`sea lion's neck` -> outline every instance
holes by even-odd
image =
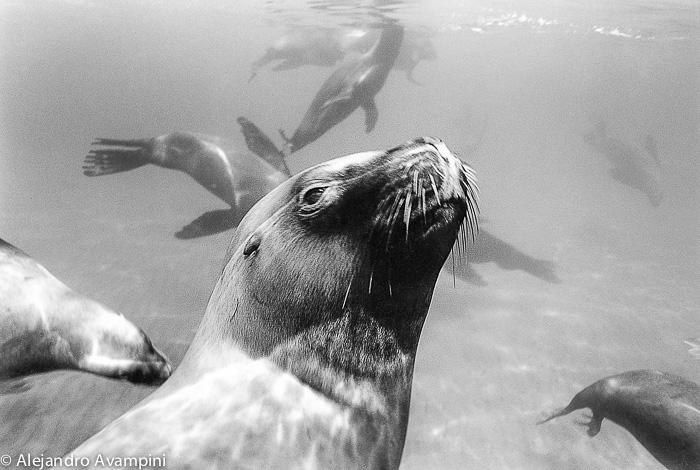
[[[415,351],[405,351],[401,349],[393,333],[372,318],[360,312],[346,312],[342,317],[308,329],[276,347],[270,356],[271,361],[320,393],[342,406],[350,408],[357,419],[366,423],[369,432],[376,433],[390,455],[400,457],[403,447],[407,425]]]

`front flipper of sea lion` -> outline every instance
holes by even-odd
[[[254,124],[246,118],[241,116],[237,120],[240,126],[246,142],[248,149],[256,155],[264,160],[276,169],[286,175],[291,176],[289,169],[286,164],[285,157],[283,153],[276,146],[273,141]],[[287,140],[285,135],[283,138]]]
[[[293,57],[285,60],[273,67],[272,68],[273,71],[283,71],[292,70],[300,67],[304,65],[304,59],[301,57]]]
[[[147,139],[119,139],[97,138],[92,142],[92,146],[100,146],[108,148],[101,148],[91,149],[85,158],[83,168],[85,176],[98,176],[111,174],[128,171],[148,164],[149,143]]]
[[[242,218],[241,211],[235,208],[229,209],[221,209],[209,211],[203,214],[196,219],[185,226],[181,230],[174,235],[179,239],[192,239],[224,232],[236,227],[240,222]]]

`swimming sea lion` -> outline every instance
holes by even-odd
[[[334,126],[341,122],[360,106],[364,109],[366,133],[372,131],[378,119],[378,112],[374,98],[383,86],[400,50],[404,33],[403,27],[397,24],[389,23],[381,25],[382,33],[374,47],[367,52],[345,61],[325,82],[315,97],[295,133],[289,140],[281,130],[282,137],[287,143],[291,154],[317,139]]]
[[[365,52],[372,44],[367,42],[370,37],[367,31],[360,29],[330,29],[313,27],[315,28],[299,29],[281,36],[266,50],[265,54],[253,63],[249,82],[257,75],[258,70],[273,62],[280,62],[271,70],[278,71],[295,69],[304,65],[333,66],[345,56],[349,51]]]
[[[481,227],[479,233],[475,235],[473,242],[466,247],[466,256],[446,262],[445,267],[446,271],[451,272],[459,278],[473,284],[483,286],[487,284],[479,274],[473,269],[473,264],[481,264],[491,262],[506,270],[519,270],[551,283],[559,283],[560,281],[555,271],[555,265],[552,261],[535,258],[521,251],[514,246],[499,238]]]
[[[77,459],[87,456],[94,465],[95,458],[166,456],[168,468],[270,468],[398,469],[406,434],[413,369],[419,337],[429,307],[435,282],[462,225],[475,229],[476,189],[473,172],[435,138],[420,138],[386,151],[362,152],[326,162],[299,173],[276,188],[251,209],[239,226],[227,251],[223,272],[215,287],[193,343],[172,378],[148,398],[69,454]]]
[[[253,155],[234,151],[230,142],[217,137],[179,132],[152,138],[140,139],[115,139],[97,138],[92,144],[99,147],[91,150],[85,159],[84,174],[88,176],[97,176],[126,171],[151,163],[166,168],[176,169],[187,173],[203,186],[230,206],[230,210],[216,210],[205,213],[175,235],[179,238],[189,238],[215,233],[232,228],[257,201],[290,175],[282,155],[275,147],[256,146],[260,153]],[[265,140],[251,134],[254,130],[241,123],[246,140]]]
[[[672,374],[650,370],[638,370],[624,373],[602,379],[585,388],[575,396],[567,407],[552,412],[542,423],[582,408],[591,408],[593,415],[588,425],[588,436],[594,436],[599,432],[603,419],[607,418],[625,428],[660,462],[669,469],[678,470],[697,470],[700,466],[700,388],[697,384]]]
[[[30,257],[10,244],[0,239],[0,381],[60,369],[74,369],[114,378],[124,378],[133,382],[158,384],[170,377],[171,367],[168,361],[153,345],[144,332],[121,315],[94,301],[75,293]]]
[[[594,130],[584,136],[584,140],[594,149],[608,158],[613,167],[608,171],[614,179],[624,184],[639,190],[645,193],[654,207],[659,206],[663,196],[657,170],[653,170],[649,162],[640,151],[624,143],[620,140],[607,135],[605,122],[601,122],[596,125]],[[645,142],[645,149],[654,160],[658,163],[658,153],[654,139],[649,136]]]

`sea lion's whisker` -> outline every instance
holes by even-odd
[[[355,277],[354,271],[353,274],[349,282],[348,281],[348,286],[345,294],[341,309],[345,309],[349,296],[352,284]]]
[[[436,166],[434,162],[431,161],[430,164],[436,173],[444,180],[446,179],[445,174],[440,170],[438,166]],[[432,179],[432,176],[431,177]]]
[[[413,193],[417,194],[418,190],[418,182],[419,174],[418,170],[415,170],[414,168],[413,175]]]
[[[430,178],[433,191],[434,191],[435,197],[438,203],[438,205],[442,206],[442,202],[440,198],[435,180],[432,174],[429,174],[429,178]]]
[[[406,244],[408,242],[409,230],[409,226],[412,209],[412,193],[409,192],[406,197],[405,201],[404,210],[405,237]]]
[[[451,250],[450,255],[451,255],[452,267],[453,284],[453,288],[456,288],[456,278],[455,274],[456,270],[456,265],[454,253],[454,250]]]
[[[398,217],[399,210],[401,201],[401,193],[397,193],[395,196],[394,204],[392,205],[391,212],[389,216],[388,223],[389,228],[387,234],[386,246],[386,250],[388,253],[390,243],[394,228],[395,223]]]
[[[426,206],[425,189],[422,185],[422,179],[421,181],[421,203],[423,220],[424,224],[427,224],[426,211]]]

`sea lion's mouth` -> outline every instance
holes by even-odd
[[[477,228],[478,199],[477,194],[478,188],[473,170],[458,158],[439,140],[426,137],[412,141],[389,151],[395,161],[399,158],[399,163],[395,165],[390,179],[391,183],[385,189],[375,221],[375,231],[385,234],[387,248],[400,242],[396,234],[403,233],[404,244],[413,238],[428,238],[452,225],[455,220],[464,221],[464,228],[473,235]]]

